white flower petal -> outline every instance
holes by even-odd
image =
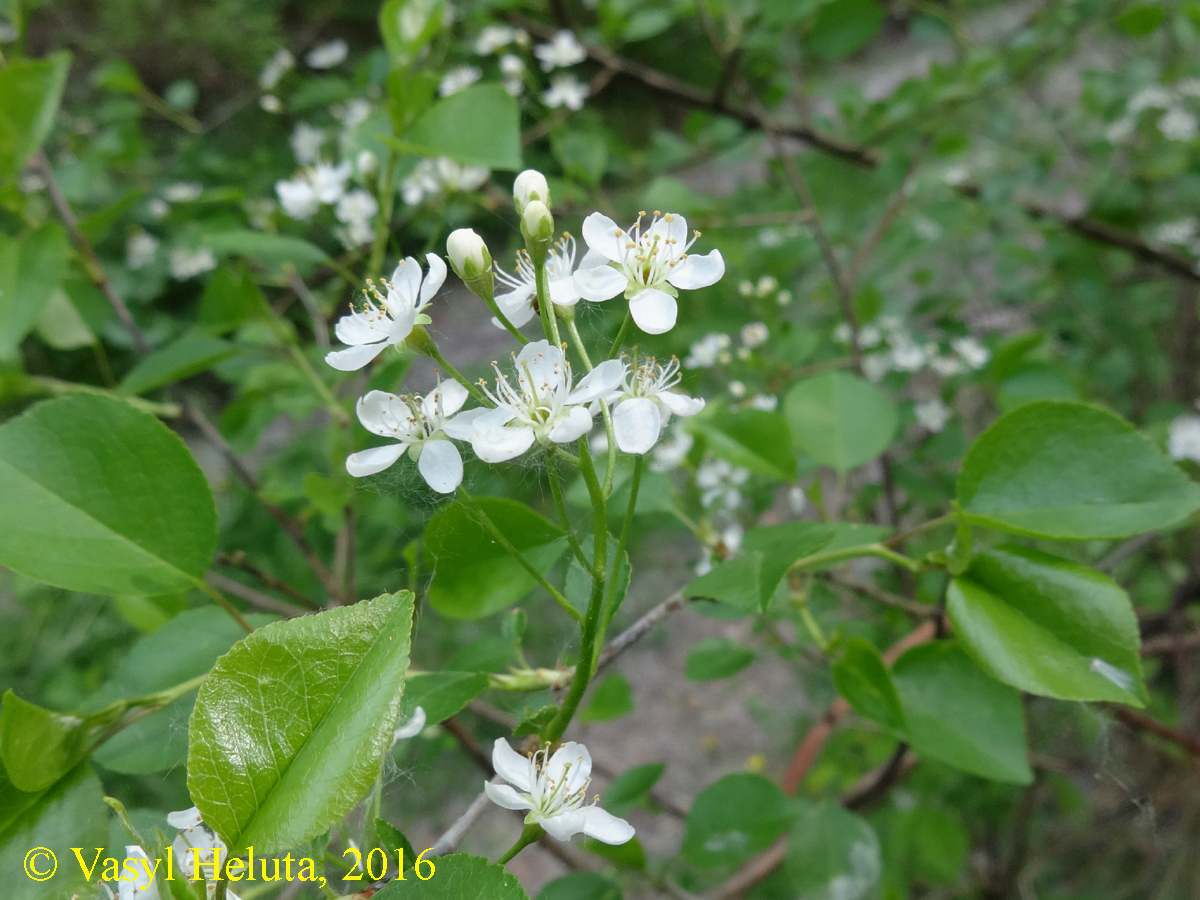
[[[419,293],[419,306],[423,308],[428,304],[434,295],[443,285],[447,275],[447,268],[445,262],[437,254],[428,253],[426,257],[429,268]]]
[[[659,393],[658,398],[665,407],[672,413],[684,417],[691,416],[701,411],[705,405],[705,400],[701,398],[694,398],[670,390]]]
[[[673,242],[674,246],[681,247],[686,245],[689,234],[685,217],[675,213],[667,213],[661,217],[655,220],[647,232],[652,240],[656,238],[662,242]]]
[[[395,395],[381,391],[370,391],[359,399],[356,405],[356,413],[363,426],[375,434],[386,437],[398,437],[393,430],[395,422],[404,422],[411,414],[406,405]]]
[[[610,260],[600,253],[589,248],[580,262],[577,267],[577,271],[594,268],[608,266]]]
[[[534,442],[534,433],[531,427],[497,427],[475,432],[471,440],[472,446],[477,456],[486,463],[498,463],[512,459],[527,451]]]
[[[609,845],[617,845],[627,843],[635,835],[635,829],[625,820],[615,816],[598,806],[588,806],[583,809],[585,820],[582,830],[588,836]]]
[[[326,355],[325,362],[332,367],[340,371],[356,371],[363,368],[374,359],[389,345],[385,342],[381,341],[377,343],[354,346],[338,351],[332,351]]]
[[[392,289],[388,294],[389,306],[393,308],[393,312],[406,306],[416,307],[419,295],[422,273],[420,265],[414,257],[405,257],[393,271],[391,279]]]
[[[548,436],[550,440],[556,443],[569,443],[588,433],[592,429],[593,419],[584,406],[570,406],[567,414],[554,425]]]
[[[513,326],[520,328],[534,317],[535,313],[532,302],[535,291],[534,286],[530,285],[518,288],[504,294],[498,295],[495,299],[500,310]]]
[[[351,314],[341,317],[335,325],[335,334],[339,341],[348,345],[360,345],[381,340],[385,333],[384,329],[375,328],[364,315],[356,313]]]
[[[192,808],[180,811],[169,812],[166,817],[168,824],[177,829],[182,830],[199,826],[202,822],[202,818],[198,808],[193,806]]]
[[[539,823],[549,835],[561,841],[568,841],[576,834],[583,832],[586,820],[586,815],[584,809],[576,809],[559,813],[553,816],[541,818]]]
[[[532,809],[532,804],[512,788],[507,785],[497,785],[485,781],[485,792],[492,801],[503,808],[513,810],[527,810]]]
[[[592,765],[590,754],[586,747],[581,743],[570,741],[563,744],[550,758],[545,765],[543,777],[556,784],[566,781],[561,790],[563,794],[569,795],[577,793],[586,786],[590,776]]]
[[[616,296],[624,291],[629,282],[626,276],[620,271],[610,266],[605,265],[586,269],[580,268],[573,276],[575,286],[582,298],[595,302],[602,302]]]
[[[725,272],[725,265],[720,251],[715,249],[705,255],[688,255],[686,259],[674,267],[667,279],[670,284],[677,288],[686,290],[703,288],[712,285],[721,279]]]
[[[469,397],[469,393],[465,386],[454,379],[440,382],[438,389],[442,395],[442,412],[446,417],[458,412]]]
[[[406,449],[408,445],[396,443],[370,449],[352,454],[347,458],[346,467],[350,475],[357,477],[364,477],[375,474],[386,469],[399,459]]]
[[[634,321],[641,330],[649,334],[660,334],[668,332],[674,327],[677,316],[677,303],[674,297],[654,288],[648,288],[636,294],[629,302],[629,309]]]
[[[474,436],[476,429],[476,423],[482,415],[495,411],[484,407],[479,407],[461,412],[444,422],[442,430],[447,436],[459,440],[469,440]]]
[[[555,305],[567,307],[575,306],[581,296],[575,283],[573,274],[568,276],[549,282],[550,299]]]
[[[463,479],[463,464],[458,448],[448,440],[426,440],[421,446],[418,462],[418,468],[425,480],[433,490],[445,494],[453,493]]]
[[[647,453],[657,442],[662,428],[662,418],[657,403],[647,398],[630,398],[619,402],[613,412],[613,425],[616,442],[621,451],[635,455]]]
[[[582,223],[582,234],[590,249],[602,255],[610,261],[617,261],[623,258],[624,246],[628,239],[625,231],[618,226],[615,221],[599,212],[593,212]]]
[[[526,793],[530,792],[534,788],[529,776],[531,768],[529,759],[512,749],[504,738],[497,738],[493,746],[492,760],[493,768],[499,776],[513,785],[520,791]]]
[[[603,362],[584,377],[567,398],[567,403],[572,404],[588,403],[598,399],[608,399],[619,389],[623,381],[625,372],[625,365],[621,360],[612,359]]]

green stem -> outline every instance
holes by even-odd
[[[480,522],[497,543],[531,575],[576,622],[581,622],[582,618],[580,614],[561,592],[552,586],[537,568],[536,569],[499,529],[487,514],[460,484],[455,493],[464,505],[472,509],[479,518]]]
[[[466,379],[443,355],[432,338],[423,327],[419,326],[410,337],[409,344],[423,354],[434,360],[442,370],[452,378],[457,381],[478,401],[488,406],[494,406],[479,387]]]
[[[348,426],[351,420],[349,415],[317,372],[303,352],[297,345],[289,342],[287,346],[289,354],[293,360],[314,386],[334,420],[341,426]]]
[[[395,151],[389,147],[383,166],[379,183],[379,211],[377,217],[375,234],[368,266],[368,277],[377,278],[381,277],[383,263],[394,205],[395,188],[394,183]]]
[[[566,509],[563,489],[557,461],[552,459],[547,467],[551,491],[557,510],[567,534],[569,544],[576,557],[586,570],[590,567],[590,562],[584,553],[576,535],[571,527],[569,517]]]
[[[921,562],[891,550],[880,543],[874,543],[813,554],[795,561],[788,569],[789,573],[802,571],[815,566],[861,557],[872,556],[890,561],[913,573],[921,571]]]
[[[886,539],[880,543],[888,546],[892,546],[900,544],[917,535],[933,529],[942,525],[955,522],[958,517],[954,511],[916,526],[910,530]]]
[[[630,497],[618,540],[614,570],[614,577],[621,564],[622,555],[626,549],[629,534],[634,516],[643,471],[646,459],[645,455],[637,455],[634,460],[634,469],[630,484]],[[608,587],[601,627],[606,630],[624,598],[618,601],[616,595],[618,580],[615,576]]]
[[[593,366],[588,353],[580,335],[574,317],[566,321],[569,335],[587,370],[592,372]]]
[[[244,617],[240,611],[226,598],[218,591],[206,582],[198,579],[195,583],[197,587],[212,598],[234,621],[248,633],[252,633],[255,629]]]
[[[535,261],[535,269],[536,277],[535,282],[538,305],[544,332],[556,347],[561,347],[562,343],[557,325],[557,321],[549,295],[546,282],[545,263],[545,254],[542,254],[542,258]]]
[[[632,316],[628,311],[609,351],[608,357],[613,358],[621,348],[624,339],[632,324]]]
[[[535,824],[526,824],[519,838],[503,856],[497,860],[497,865],[505,865],[527,846],[537,841],[544,833],[542,826]]]
[[[609,449],[607,455],[606,471],[604,483],[604,493],[606,497],[611,495],[613,481],[615,472],[616,454],[615,434],[613,424],[611,410],[607,400],[601,400],[601,409],[604,422]],[[568,333],[576,349],[586,368],[590,372],[593,368],[590,358],[583,341],[578,331],[575,319],[571,318],[567,322]]]

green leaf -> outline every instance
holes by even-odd
[[[522,168],[520,141],[520,116],[517,102],[502,85],[493,83],[474,85],[437,102],[414,122],[405,140],[425,155],[449,157],[462,164],[514,171]]]
[[[53,349],[63,351],[78,349],[95,343],[97,339],[64,290],[56,288],[43,307],[33,327],[34,332],[48,345]]]
[[[81,395],[43,402],[0,426],[0,563],[34,579],[71,590],[103,594],[158,594],[194,587],[210,563],[215,546],[217,522],[213,499],[204,475],[180,439],[156,419],[120,400],[91,395]]]
[[[885,842],[889,869],[898,868],[914,880],[920,880],[932,885],[951,884],[956,881],[966,862],[970,847],[970,837],[959,816],[950,812],[924,807],[915,807],[897,816]]]
[[[607,721],[625,716],[634,710],[634,703],[631,689],[627,680],[621,674],[614,674],[607,677],[594,688],[589,705],[581,710],[579,720],[584,723]]]
[[[999,781],[1026,784],[1032,782],[1032,773],[1028,765],[1024,719],[1019,695],[1016,691],[984,674],[953,641],[941,641],[911,648],[895,662],[892,675],[908,725],[909,743],[918,755],[935,759],[977,775]]]
[[[604,793],[604,807],[614,812],[627,808],[642,801],[664,773],[666,768],[666,763],[654,763],[631,767],[612,780]]]
[[[1172,525],[1200,508],[1200,489],[1125,421],[1101,408],[1070,401],[1038,401],[1021,407],[999,418],[973,442],[963,462],[957,485],[957,501],[976,523],[1020,534],[1059,539],[1119,538]]]
[[[36,323],[66,274],[70,248],[66,233],[59,224],[47,223],[21,240],[0,234],[0,360],[13,359],[22,341]]]
[[[714,637],[702,640],[693,646],[689,652],[685,665],[685,673],[687,678],[694,681],[709,681],[730,677],[746,669],[755,660],[755,652],[727,638]]]
[[[734,413],[721,413],[706,417],[688,420],[686,427],[694,433],[705,436],[714,455],[757,474],[786,481],[796,477],[796,462],[787,420],[780,414],[759,410],[744,410]]]
[[[205,371],[217,363],[238,353],[240,349],[235,345],[220,339],[196,334],[184,336],[144,358],[124,377],[118,389],[118,393],[125,396],[135,396],[182,380]]]
[[[685,597],[710,599],[746,613],[762,612],[764,592],[762,571],[764,556],[761,552],[753,552],[722,562],[716,563],[711,571],[689,583],[683,591]]]
[[[856,900],[868,896],[879,879],[882,869],[880,844],[873,828],[862,818],[833,803],[804,803],[790,833],[782,874],[788,885],[788,895],[806,900]]]
[[[406,719],[412,715],[418,705],[426,712],[427,725],[437,724],[461,711],[467,704],[485,691],[488,686],[487,676],[479,672],[444,671],[410,676],[406,682],[401,718]]]
[[[206,332],[216,335],[223,334],[268,313],[265,298],[246,266],[240,263],[235,265],[226,264],[214,271],[205,286],[197,316],[197,326]]]
[[[1143,3],[1133,5],[1123,10],[1116,18],[1116,25],[1119,30],[1132,37],[1145,37],[1156,31],[1165,19],[1165,12],[1161,3]]]
[[[71,53],[62,51],[39,60],[14,59],[0,70],[0,181],[15,178],[46,139],[54,122],[71,63]]]
[[[235,255],[253,259],[268,266],[293,265],[301,271],[308,271],[317,266],[332,262],[327,254],[319,247],[301,238],[243,229],[206,233],[201,242],[219,256]]]
[[[377,776],[383,756],[389,749],[399,712],[412,630],[413,594],[404,591],[358,604],[269,625],[246,637],[218,661],[200,691],[189,723],[188,790],[204,819],[235,852],[251,846],[264,855],[281,852],[315,836],[349,812]]]
[[[1112,701],[1143,706],[1147,699],[1140,665],[1140,639],[1137,619],[1127,594],[1115,582],[1094,570],[1039,551],[1007,545],[976,556],[965,574],[953,580],[948,593],[947,611],[963,647],[991,676],[1030,693],[1069,700]]]
[[[842,371],[834,371],[800,381],[789,390],[784,401],[784,412],[797,447],[819,463],[844,473],[874,459],[890,446],[896,431],[898,419],[894,405],[876,386],[858,377]]]
[[[53,712],[27,702],[9,690],[4,694],[0,711],[0,757],[14,787],[23,792],[38,792],[47,789],[84,759],[87,753],[90,728],[86,720],[80,716]]]
[[[836,59],[849,55],[866,46],[881,30],[885,12],[875,0],[835,0],[821,7],[808,38],[808,45],[815,54],[826,59]]]
[[[436,561],[436,573],[429,590],[429,602],[442,614],[456,618],[481,618],[499,611],[527,595],[536,584],[532,576],[500,546],[476,518],[474,510],[458,501],[440,509],[431,519],[425,534],[426,548]],[[561,530],[547,519],[521,503],[501,498],[476,498],[478,504],[496,526],[539,572],[546,573],[561,556],[567,545]]]
[[[104,846],[107,835],[107,808],[103,803],[100,783],[86,764],[82,764],[46,792],[34,793],[18,792],[0,769],[0,872],[5,873],[4,900],[58,900],[86,890],[86,881],[69,848]],[[58,857],[58,868],[51,879],[39,883],[25,876],[23,870],[26,855],[36,847],[51,849]],[[49,860],[39,859],[35,862],[41,872]]]
[[[426,856],[426,861],[432,862],[436,868],[429,880],[418,880],[417,874],[429,874],[429,869],[425,862],[403,881],[393,880],[373,896],[375,900],[486,900],[529,900],[516,877],[505,870],[503,866],[492,864],[485,858],[461,853],[440,857]]]
[[[846,642],[842,657],[833,665],[832,672],[834,683],[839,693],[860,714],[901,735],[906,734],[907,726],[900,700],[890,674],[877,649],[869,641],[855,636]]]
[[[789,800],[776,785],[760,775],[736,772],[722,778],[705,788],[695,800],[686,820],[683,853],[689,862],[699,868],[708,869],[737,865],[765,849],[792,824],[794,813]]]
[[[182,612],[154,632],[136,641],[105,684],[80,706],[86,712],[95,711],[119,699],[137,697],[167,689],[204,674],[246,633],[223,611],[211,605]],[[195,693],[188,693],[159,711],[137,721],[109,739],[94,754],[95,761],[111,771],[129,774],[146,774],[183,766],[187,751],[187,722],[195,702]],[[254,613],[247,618],[255,626],[267,625],[274,617]]]
[[[409,871],[417,859],[418,853],[404,834],[385,820],[376,818],[375,823],[376,845],[384,850],[389,858],[394,858],[397,850],[403,850],[404,870]]]
[[[574,872],[548,882],[538,894],[535,900],[623,900],[623,896],[619,887],[613,882],[599,874],[588,872]]]

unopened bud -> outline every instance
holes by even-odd
[[[378,165],[378,161],[375,155],[372,151],[364,149],[360,152],[356,158],[356,166],[360,175],[365,177],[373,174],[377,171]]]
[[[452,232],[447,239],[447,253],[452,267],[456,274],[465,281],[469,281],[491,271],[491,256],[483,240],[473,229],[459,229]]]
[[[540,201],[548,208],[551,204],[549,187],[545,176],[537,170],[529,169],[519,174],[515,180],[513,188],[514,199],[518,213],[523,214],[531,201]]]
[[[554,235],[554,222],[553,217],[547,205],[539,200],[532,200],[525,207],[522,217],[522,225],[528,239],[539,244],[549,244]]]

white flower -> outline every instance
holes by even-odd
[[[559,74],[552,79],[551,87],[543,93],[543,102],[551,108],[565,107],[573,111],[581,110],[590,91],[589,86],[581,82],[574,76],[570,74]]]
[[[891,364],[894,369],[904,372],[915,372],[920,370],[925,364],[928,358],[923,347],[906,338],[893,343],[891,354]]]
[[[954,356],[944,355],[934,355],[929,360],[929,366],[934,372],[943,377],[950,377],[962,373],[966,367],[964,363],[958,358]]]
[[[496,280],[509,290],[495,297],[498,306],[510,323],[519,328],[535,316],[534,302],[536,298],[536,272],[528,252],[523,249],[517,252],[517,263],[515,274],[510,274],[496,268]],[[547,254],[545,269],[547,288],[552,302],[557,306],[573,307],[581,297],[573,277],[576,253],[576,241],[571,235],[565,234]],[[494,320],[498,327],[503,327],[498,320]]]
[[[676,322],[678,290],[698,289],[714,284],[724,275],[725,265],[719,249],[704,256],[690,255],[686,252],[699,236],[698,230],[690,239],[685,218],[677,214],[655,215],[647,228],[642,227],[643,213],[627,233],[608,217],[596,211],[583,222],[583,236],[590,249],[575,276],[576,284],[582,297],[595,302],[605,301],[624,291],[634,321],[645,333],[660,334],[669,331]]]
[[[36,193],[46,188],[47,184],[44,178],[36,172],[28,171],[21,173],[18,179],[18,189],[25,194],[31,194]]]
[[[728,389],[733,398],[740,399],[745,396],[747,390],[745,384],[739,380],[734,380],[729,383]]]
[[[500,58],[499,65],[501,73],[507,78],[513,78],[518,79],[525,74],[525,63],[520,57],[514,54],[506,54]]]
[[[426,713],[422,706],[417,706],[410,717],[400,723],[394,732],[392,745],[401,740],[409,739],[418,735],[424,730],[427,719]]]
[[[880,330],[876,325],[868,324],[860,328],[858,334],[858,343],[861,348],[872,348],[880,344],[882,337]]]
[[[741,524],[735,522],[723,528],[717,537],[717,542],[723,550],[721,559],[727,559],[738,554],[743,543],[744,537],[744,529]],[[703,576],[712,570],[713,566],[714,551],[712,547],[705,546],[703,558],[696,564],[695,571],[696,576]]]
[[[1181,108],[1176,107],[1168,110],[1164,115],[1160,117],[1157,124],[1160,131],[1168,140],[1179,141],[1190,141],[1195,138],[1200,127],[1200,122],[1194,114]]]
[[[703,507],[710,508],[720,502],[726,509],[733,509],[740,504],[742,498],[740,488],[749,478],[751,473],[746,469],[734,466],[725,460],[717,459],[702,464],[697,470],[696,483],[702,492],[701,499]]]
[[[344,131],[350,131],[365,121],[370,115],[372,108],[371,103],[365,99],[360,97],[350,99],[342,109],[339,118]]]
[[[338,200],[335,210],[335,215],[338,221],[348,224],[362,222],[368,222],[374,218],[378,212],[378,203],[371,193],[362,189],[356,189],[345,194]]]
[[[271,58],[261,72],[259,78],[259,85],[262,90],[267,91],[274,89],[285,73],[295,66],[295,59],[291,52],[284,48],[279,48]]]
[[[959,164],[947,168],[943,173],[943,179],[949,186],[958,186],[966,183],[970,176],[969,169],[964,165]]]
[[[349,250],[372,242],[375,235],[374,224],[369,220],[353,220],[343,228],[335,229],[335,234]]]
[[[892,356],[888,353],[875,353],[862,357],[862,368],[864,376],[870,381],[879,382],[886,374],[892,370]]]
[[[779,286],[777,279],[769,275],[764,275],[759,280],[755,286],[755,292],[758,297],[765,297],[777,290]]]
[[[1164,243],[1185,245],[1190,243],[1196,236],[1199,222],[1196,217],[1187,217],[1182,219],[1162,224],[1153,229],[1152,235],[1155,240]]]
[[[541,201],[548,208],[551,204],[551,198],[549,186],[546,178],[540,171],[533,169],[523,170],[514,180],[513,189],[513,195],[516,208],[519,213],[523,214],[528,204],[535,200]]]
[[[539,825],[554,838],[564,841],[579,833],[611,845],[624,844],[634,836],[634,827],[587,800],[587,792],[590,784],[591,758],[585,746],[575,742],[564,743],[550,756],[549,745],[527,758],[515,752],[502,737],[494,743],[492,762],[497,774],[513,787],[485,782],[485,790],[490,799],[502,808],[529,811],[524,822]]]
[[[406,204],[417,205],[427,197],[433,196],[445,191],[467,191],[476,189],[487,181],[490,173],[486,167],[464,167],[447,158],[423,159],[409,176],[401,182],[401,194]]]
[[[543,71],[549,72],[556,68],[567,67],[580,63],[587,58],[587,50],[575,37],[571,31],[565,29],[558,32],[551,42],[537,46],[533,52],[540,62]]]
[[[1128,111],[1135,114],[1147,108],[1159,108],[1166,109],[1172,104],[1172,93],[1161,85],[1152,85],[1142,89],[1129,100],[1127,107]]]
[[[849,344],[852,338],[853,332],[848,322],[841,322],[835,328],[832,333],[833,338],[837,343]]]
[[[360,422],[373,433],[393,439],[395,443],[351,454],[346,461],[347,472],[356,477],[373,475],[391,466],[407,451],[417,463],[419,471],[429,486],[440,493],[453,493],[463,479],[463,465],[460,452],[449,438],[467,439],[472,435],[471,421],[475,415],[464,414],[464,421],[456,423],[457,415],[469,395],[467,389],[456,381],[438,382],[431,394],[398,396],[380,391],[371,391],[358,401],[357,412]]]
[[[378,159],[372,151],[364,149],[357,156],[355,162],[355,166],[359,174],[363,176],[367,176],[375,173],[378,168]]]
[[[517,29],[503,25],[493,25],[484,28],[476,40],[475,51],[478,55],[484,56],[489,55],[517,41]]]
[[[527,451],[535,442],[568,443],[588,433],[592,429],[593,419],[588,407],[593,401],[610,396],[621,386],[625,365],[616,359],[603,362],[574,386],[570,364],[564,357],[560,348],[543,340],[527,344],[515,358],[516,388],[501,371],[496,363],[492,363],[497,379],[494,392],[484,386],[484,390],[497,408],[484,411],[474,419],[474,433],[470,439],[477,456],[485,462],[496,463],[511,459]]]
[[[740,330],[740,337],[743,344],[746,348],[755,349],[763,345],[769,339],[769,330],[765,323],[759,322],[754,322],[746,325]]]
[[[168,813],[166,822],[179,830],[172,844],[173,857],[177,860],[185,879],[192,880],[197,859],[202,864],[201,875],[206,881],[207,895],[210,899],[215,896],[216,882],[207,880],[216,857],[214,851],[221,850],[221,866],[225,864],[227,857],[225,853],[226,846],[213,830],[204,824],[197,808],[193,807],[187,810]],[[138,893],[136,897],[140,900],[157,896]],[[227,900],[238,900],[236,895],[227,890]],[[120,900],[126,900],[123,893]]]
[[[720,359],[721,353],[728,348],[731,342],[728,335],[720,333],[709,333],[699,341],[692,344],[688,354],[683,363],[684,367],[689,369],[700,368],[708,368],[717,364]]]
[[[193,249],[178,247],[172,249],[169,254],[169,265],[171,276],[177,280],[186,280],[214,269],[217,263],[211,248],[204,247]]]
[[[352,173],[352,167],[350,161],[344,161],[335,166],[321,161],[310,172],[309,179],[317,198],[321,203],[330,204],[336,203],[342,196],[345,190],[345,185]]]
[[[263,94],[259,99],[260,108],[267,112],[272,114],[279,113],[282,109],[282,103],[278,97],[272,94]]]
[[[745,280],[740,281],[737,289],[740,296],[748,298],[754,295],[754,285],[751,281],[743,279]]]
[[[154,872],[155,866],[149,860],[144,850],[139,845],[126,845],[126,858],[122,862],[120,874],[127,877],[130,872],[136,873],[137,877],[131,880],[119,879],[117,900],[161,900],[156,881],[146,871]],[[111,888],[101,882],[109,897],[113,897]]]
[[[787,501],[789,508],[794,515],[800,515],[806,508],[808,504],[808,499],[804,488],[798,485],[792,485],[787,492]]]
[[[438,92],[441,97],[448,97],[468,87],[478,81],[483,74],[478,67],[464,65],[453,68],[446,73],[439,84]]]
[[[139,230],[128,238],[126,249],[126,264],[129,269],[134,270],[140,269],[150,264],[155,260],[160,243],[155,237],[144,231]]]
[[[299,220],[306,220],[318,211],[321,205],[311,181],[306,176],[301,176],[294,179],[276,181],[275,190],[284,213],[291,218]]]
[[[658,472],[666,472],[677,468],[684,462],[694,443],[694,438],[682,428],[680,424],[676,423],[667,439],[655,446],[650,464],[650,470]]]
[[[917,423],[931,432],[937,433],[942,431],[951,415],[951,411],[940,398],[935,398],[915,404],[914,410]]]
[[[1105,137],[1111,143],[1119,143],[1127,139],[1134,131],[1136,124],[1135,120],[1131,117],[1125,116],[1111,123],[1105,130]]]
[[[161,198],[157,197],[153,197],[148,200],[147,205],[147,211],[151,218],[157,221],[166,217],[170,210],[169,204]]]
[[[16,27],[11,23],[7,21],[0,21],[0,44],[12,43],[18,39],[19,33]]]
[[[614,432],[617,445],[624,452],[635,455],[645,454],[657,443],[663,426],[668,423],[672,414],[684,417],[695,415],[704,408],[706,402],[672,390],[680,381],[680,362],[674,357],[664,366],[651,357],[638,364],[635,357],[634,364],[625,363],[624,379],[615,403],[612,414]]]
[[[184,203],[196,200],[203,193],[203,185],[193,182],[181,182],[170,185],[163,190],[162,196],[168,203]]]
[[[363,292],[364,307],[341,318],[335,326],[335,335],[349,347],[328,353],[324,361],[339,371],[354,371],[364,367],[389,346],[402,344],[417,324],[427,324],[430,320],[423,312],[444,282],[447,271],[444,261],[434,253],[426,256],[429,268],[423,284],[420,265],[413,257],[407,257],[398,264],[390,281],[383,280],[387,292],[385,297],[371,281]]]
[[[986,365],[990,357],[990,351],[985,347],[974,337],[968,336],[951,340],[951,347],[967,365],[973,369],[979,369]]]
[[[784,289],[786,290],[780,290],[776,297],[777,306],[784,307],[788,306],[792,301],[793,297],[791,291]]]
[[[1183,415],[1170,422],[1167,448],[1169,456],[1175,460],[1187,459],[1200,464],[1200,416],[1194,415]]]
[[[345,60],[348,54],[348,45],[344,39],[335,39],[316,46],[306,55],[305,60],[310,67],[316,69],[327,69],[336,66]]]
[[[778,408],[779,400],[778,396],[767,394],[761,394],[751,398],[747,405],[751,408],[769,412],[773,412]]]

